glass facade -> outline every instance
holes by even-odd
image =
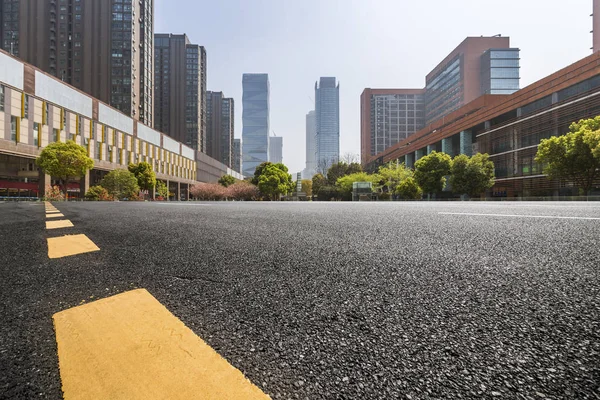
[[[340,132],[339,113],[339,85],[336,81],[336,77],[321,77],[319,81],[315,83],[315,109],[316,123],[315,158],[318,172],[326,172],[331,165],[339,160],[339,136]]]
[[[371,156],[381,152],[423,128],[425,124],[425,115],[424,94],[376,94],[371,96],[370,102],[371,106],[371,125],[370,129],[371,135]]]
[[[425,123],[428,124],[457,109],[463,104],[463,90],[461,78],[462,77],[463,63],[461,55],[457,55],[444,65],[438,73],[431,77],[426,82],[426,88],[425,101],[427,105],[426,110]]]
[[[268,161],[269,152],[268,148],[270,120],[269,119],[269,96],[270,92],[268,74],[243,74],[242,82],[243,88],[242,108],[243,106],[242,119],[243,126],[242,135],[242,174],[245,176],[253,176],[257,166],[264,162]]]
[[[520,53],[519,49],[507,49],[499,50],[489,49],[481,57],[481,94],[511,94],[520,89],[520,71],[519,60]]]
[[[315,144],[316,136],[316,118],[315,111],[311,110],[306,116],[306,162],[305,169],[303,172],[303,179],[311,179],[316,172],[316,142]]]

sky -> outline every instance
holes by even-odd
[[[242,73],[268,73],[270,82],[270,121],[272,134],[283,137],[283,161],[293,174],[305,168],[305,114],[314,108],[314,83],[322,76],[336,76],[340,83],[340,153],[360,153],[360,95],[365,88],[422,88],[425,84],[425,76],[467,36],[489,36],[500,34],[511,37],[511,46],[521,49],[521,88],[534,82],[591,54],[592,38],[592,0],[250,0],[155,0],[155,33],[186,33],[191,42],[205,47],[207,52],[207,89],[221,92],[235,100],[235,136],[240,139],[242,132]]]

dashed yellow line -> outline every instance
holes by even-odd
[[[57,237],[47,239],[48,247],[48,258],[59,258],[101,250],[85,235],[81,233],[77,235],[68,235]]]
[[[60,372],[65,400],[82,399],[245,399],[270,399],[264,393],[195,334],[144,289],[139,289],[60,312],[53,316],[57,342]]]
[[[61,228],[72,227],[74,226],[70,220],[49,220],[51,221],[46,221],[46,229],[56,229]]]
[[[46,218],[52,218],[63,217],[65,216],[61,213],[60,212],[56,213],[48,214],[47,213]]]

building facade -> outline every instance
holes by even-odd
[[[326,172],[331,165],[339,160],[339,147],[340,131],[339,108],[339,83],[337,83],[335,77],[321,77],[319,81],[315,83],[315,112],[316,124],[315,147],[315,158],[318,172]]]
[[[155,91],[155,128],[199,151],[206,152],[206,52],[203,47],[191,43],[186,35],[162,34],[156,34],[154,50]]]
[[[245,176],[253,176],[257,166],[269,160],[269,134],[270,128],[269,111],[270,107],[269,100],[270,91],[268,74],[243,74],[242,80],[243,92],[242,105],[243,109],[242,116],[242,174]]]
[[[567,180],[550,180],[543,172],[543,167],[534,161],[538,146],[542,139],[567,133],[571,123],[600,115],[600,51],[510,95],[484,95],[426,127],[407,139],[372,157],[366,168],[373,170],[384,163],[397,160],[412,168],[416,160],[433,151],[441,151],[453,156],[460,154],[472,155],[477,152],[488,153],[495,166],[496,181],[494,187],[488,191],[487,196],[504,198],[578,195],[578,189],[574,183]],[[595,184],[594,193],[600,194],[600,179]]]
[[[283,163],[283,137],[270,136],[269,139],[269,161],[273,163]]]
[[[20,0],[0,0],[0,42],[2,49],[106,103],[148,125],[153,126],[154,76],[152,54],[153,48],[154,0],[133,0],[52,0],[42,1]]]
[[[316,137],[316,117],[315,112],[316,111],[312,110],[307,113],[305,121],[306,127],[306,157],[305,168],[302,174],[305,179],[311,179],[316,172],[316,143],[315,145]]]
[[[511,94],[517,91],[520,87],[520,66],[519,49],[511,48],[509,49],[490,49],[485,51],[481,57],[481,89],[480,94]]]
[[[361,95],[361,155],[363,163],[376,154],[381,152],[413,134],[425,126],[425,115],[424,90],[420,89],[365,89]]]
[[[241,173],[242,156],[241,151],[242,147],[241,143],[241,139],[234,139],[233,146],[233,159],[231,168],[235,171],[239,173]]]
[[[233,98],[225,98],[222,92],[217,92],[207,91],[207,154],[212,157],[233,169],[234,120],[234,102]]]

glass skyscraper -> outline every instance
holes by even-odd
[[[243,127],[242,132],[242,174],[245,176],[253,176],[257,166],[264,162],[268,161],[269,155],[269,85],[268,74],[243,74],[243,92],[242,105],[243,107],[242,118]]]
[[[318,172],[326,172],[331,165],[339,160],[339,136],[340,132],[339,127],[339,85],[336,81],[336,77],[321,77],[319,81],[315,83],[315,107],[316,123],[315,158]]]

